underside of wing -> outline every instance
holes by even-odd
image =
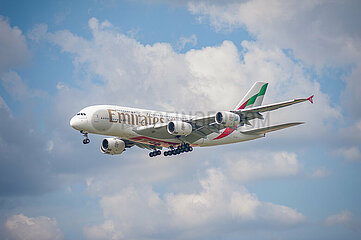
[[[286,123],[272,126],[255,129],[240,131],[242,132],[240,133],[253,135],[258,134],[264,134],[270,132],[279,130],[290,127],[302,124],[305,122],[295,122],[293,123]]]
[[[216,124],[215,119],[215,115],[208,115],[210,116],[199,117],[188,121],[186,121],[192,125],[193,130],[191,134],[185,137],[186,140],[190,142],[194,142],[201,138],[203,138],[214,132],[218,133],[220,130],[224,128],[224,126]]]
[[[215,115],[208,115],[210,116],[197,117],[193,119],[186,120],[183,122],[189,123],[192,127],[192,132],[185,136],[179,136],[170,134],[167,129],[167,123],[146,126],[140,127],[134,130],[137,134],[148,137],[158,139],[173,139],[182,141],[190,143],[193,143],[202,138],[204,138],[210,134],[215,132],[219,133],[218,132],[225,127],[215,123]]]
[[[125,142],[125,148],[130,148],[134,146],[136,146],[143,149],[153,150],[156,149],[162,149],[162,147],[154,145],[142,143],[138,142],[125,139],[123,139],[121,140]]]

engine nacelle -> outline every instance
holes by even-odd
[[[189,135],[192,131],[192,125],[188,123],[181,121],[170,121],[167,126],[167,130],[170,134],[175,135]]]
[[[217,112],[215,118],[216,123],[218,124],[222,124],[229,127],[232,126],[237,126],[240,122],[240,116],[231,112],[227,112],[223,111],[225,112]]]
[[[106,154],[110,154],[112,155],[116,154],[120,154],[124,151],[125,147],[125,142],[120,139],[116,138],[105,138],[103,140],[100,148],[102,153]]]

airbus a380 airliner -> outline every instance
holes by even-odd
[[[181,153],[193,151],[193,147],[212,146],[246,141],[264,137],[266,133],[301,124],[304,122],[295,122],[282,124],[254,129],[249,129],[245,127],[250,124],[249,120],[258,119],[263,119],[261,113],[303,102],[308,100],[313,104],[313,95],[309,98],[289,100],[289,101],[266,105],[261,106],[268,84],[264,82],[256,82],[241,101],[237,105],[234,110],[228,111],[222,111],[206,116],[199,117],[195,116],[124,107],[112,105],[97,105],[84,108],[71,119],[70,124],[73,128],[81,132],[85,138],[82,143],[86,144],[89,143],[88,133],[112,136],[113,137],[103,139],[100,148],[102,153],[107,154],[120,154],[127,148],[135,146],[151,150],[148,156],[153,157],[161,154],[162,147],[169,149],[164,152],[164,156],[176,155]]]

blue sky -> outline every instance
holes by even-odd
[[[0,238],[5,239],[149,239],[306,239],[359,239],[361,234],[360,188],[361,180],[361,119],[359,87],[361,72],[361,32],[359,27],[361,6],[359,1],[270,1],[259,0],[243,1],[133,1],[0,1]],[[149,158],[146,150],[132,148],[118,156],[105,156],[98,150],[103,136],[90,135],[91,143],[86,146],[82,144],[82,136],[69,126],[69,119],[83,107],[94,104],[111,104],[168,111],[215,111],[232,109],[255,81],[266,81],[270,84],[263,102],[267,103],[314,95],[314,105],[306,103],[267,114],[268,123],[306,121],[305,125],[270,134],[265,138],[249,142],[210,148],[198,148],[190,154],[169,158]]]

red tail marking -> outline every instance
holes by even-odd
[[[249,99],[243,103],[237,110],[244,109],[246,106],[249,100]]]
[[[309,100],[313,105],[313,99],[314,95],[313,95],[308,98],[306,99]]]

